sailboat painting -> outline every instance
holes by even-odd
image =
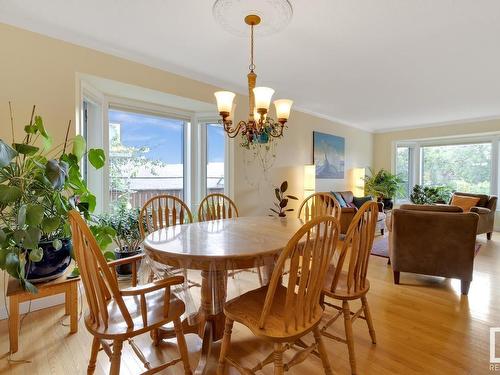
[[[345,139],[342,137],[332,135],[318,132],[313,132],[313,153],[314,163],[316,167],[316,179],[344,179],[345,161]]]

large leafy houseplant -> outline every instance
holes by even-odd
[[[26,290],[36,292],[34,285],[28,281],[26,272],[32,262],[41,262],[44,253],[40,243],[50,241],[55,252],[63,246],[62,241],[69,239],[71,234],[67,218],[68,210],[77,209],[88,219],[96,204],[96,198],[89,190],[81,174],[80,160],[85,156],[93,167],[102,168],[105,162],[104,152],[100,149],[92,149],[87,152],[85,139],[79,135],[73,138],[69,138],[70,121],[64,142],[52,147],[52,139],[45,129],[42,118],[36,115],[34,106],[29,124],[24,127],[24,136],[20,142],[15,140],[12,112],[11,117],[12,144],[0,138],[0,268],[6,271],[13,277],[17,279]]]
[[[364,178],[365,184],[365,190],[367,194],[377,197],[378,200],[391,199],[401,196],[403,192],[403,185],[405,181],[399,175],[393,174],[389,172],[384,169],[380,169],[379,171],[375,173],[370,169],[371,175]]]

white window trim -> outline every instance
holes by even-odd
[[[398,147],[408,147],[412,148],[413,163],[410,167],[410,172],[414,180],[409,182],[411,187],[417,184],[422,184],[422,166],[421,153],[423,147],[432,146],[458,145],[484,143],[491,143],[492,147],[490,194],[498,196],[500,189],[500,133],[490,133],[485,135],[462,137],[436,138],[435,139],[394,141],[392,145],[392,159],[391,163],[392,173],[396,173],[396,156]],[[500,206],[496,209],[500,212]]]
[[[109,158],[109,142],[105,141],[109,138],[109,126],[103,126],[108,123],[108,112],[110,108],[177,119],[185,121],[184,134],[184,153],[183,157],[184,173],[184,201],[191,208],[193,213],[196,214],[198,205],[206,192],[205,181],[206,171],[201,162],[206,160],[206,133],[202,134],[203,123],[216,123],[220,120],[215,112],[202,112],[188,111],[172,107],[126,98],[104,94],[90,85],[77,74],[76,81],[76,106],[77,134],[83,134],[83,99],[99,105],[101,112],[97,122],[89,125],[88,131],[94,136],[89,141],[88,148],[102,148],[105,152],[107,158]],[[97,196],[96,214],[109,207],[109,166],[107,162],[105,167],[98,171],[89,171],[89,187]],[[234,144],[226,136],[225,141],[224,189],[226,194],[234,199]]]

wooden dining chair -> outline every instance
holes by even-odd
[[[298,213],[298,218],[303,218],[306,222],[318,216],[333,216],[339,220],[340,220],[341,208],[338,202],[331,193],[325,192],[318,192],[307,197],[302,203],[299,208]]]
[[[324,313],[320,301],[320,295],[331,259],[335,251],[340,229],[338,220],[330,216],[322,216],[314,218],[297,231],[280,254],[268,285],[246,293],[226,303],[224,310],[226,320],[217,373],[219,375],[224,373],[226,363],[236,368],[243,374],[253,374],[267,365],[274,362],[274,374],[281,374],[305,360],[313,351],[318,350],[326,374],[332,374],[325,347],[318,326]],[[246,368],[227,355],[229,350],[233,321],[241,323],[250,329],[254,335],[274,344],[274,351],[263,360],[252,368]],[[312,331],[316,340],[310,345],[294,345],[305,335]],[[298,351],[288,363],[283,363],[283,352],[293,347],[299,347]],[[283,284],[283,272],[286,266],[290,269],[287,281]],[[299,271],[299,264],[302,259],[302,264]]]
[[[123,343],[127,341],[143,364],[146,370],[143,374],[153,374],[182,361],[185,374],[191,374],[186,343],[183,333],[180,318],[185,310],[184,303],[170,293],[170,287],[183,283],[183,276],[177,276],[144,285],[119,290],[116,274],[112,271],[118,264],[122,264],[127,260],[134,263],[141,257],[132,257],[113,262],[107,263],[92,233],[85,222],[77,211],[69,211],[69,220],[71,225],[73,248],[85,291],[89,310],[85,317],[85,322],[87,329],[94,337],[87,371],[88,375],[94,373],[98,353],[101,349],[109,356],[111,363],[109,374],[115,375],[120,373],[121,354]],[[153,368],[133,339],[134,337],[154,330],[168,323],[173,323],[177,341],[180,357]]]
[[[186,204],[182,200],[175,196],[169,195],[158,195],[146,201],[141,209],[139,217],[139,225],[141,236],[143,240],[150,233],[160,229],[182,224],[193,223],[193,218],[192,213]],[[201,287],[201,284],[189,279],[185,269],[176,269],[170,266],[169,270],[171,274],[183,274],[187,282],[189,287]]]
[[[348,228],[339,256],[339,263],[330,265],[322,295],[322,303],[339,311],[321,328],[321,334],[327,337],[347,344],[352,375],[356,373],[356,367],[352,323],[358,318],[364,319],[367,323],[372,342],[376,345],[376,337],[371,315],[366,296],[370,288],[370,284],[367,278],[368,263],[373,243],[378,214],[378,206],[376,202],[366,202],[357,212]],[[345,339],[326,331],[341,315],[344,319]],[[349,301],[361,299],[361,308],[355,312],[351,312]],[[341,301],[341,307],[329,301],[330,299]],[[345,257],[347,270],[343,269]]]
[[[201,201],[198,211],[198,221],[202,222],[207,221],[230,218],[237,217],[239,216],[237,208],[235,204],[230,198],[223,194],[217,193],[206,195],[206,197]]]

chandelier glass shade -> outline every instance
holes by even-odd
[[[268,143],[274,138],[282,137],[285,125],[289,118],[293,101],[288,99],[280,99],[274,101],[277,118],[276,121],[268,115],[274,90],[268,87],[256,87],[256,79],[254,59],[254,26],[258,25],[261,21],[260,17],[256,15],[249,15],[245,17],[245,22],[251,27],[251,44],[249,72],[247,76],[248,81],[249,111],[248,119],[244,121],[233,122],[234,111],[233,102],[235,94],[228,91],[219,91],[214,93],[222,123],[225,131],[230,138],[234,138],[239,134],[243,136],[243,141],[242,145],[248,147],[256,143]]]

